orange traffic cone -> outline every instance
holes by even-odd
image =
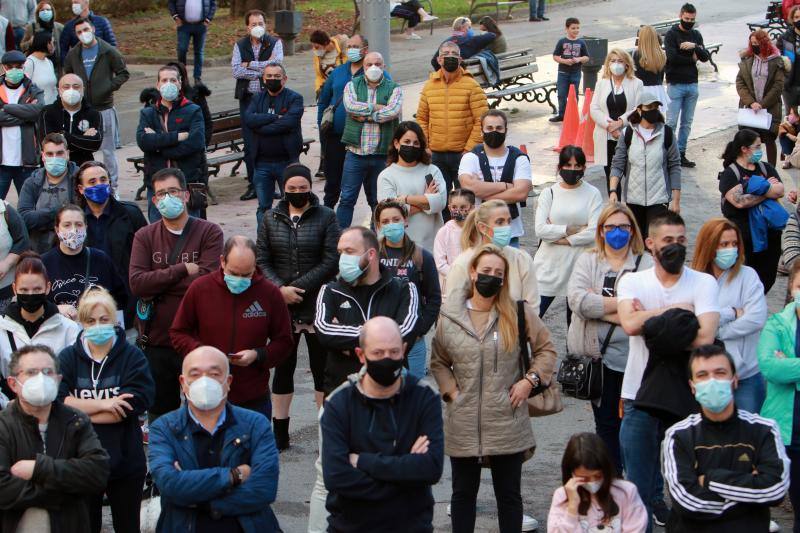
[[[559,151],[565,146],[573,144],[575,141],[578,129],[578,121],[579,123],[577,98],[574,85],[570,84],[565,115],[563,122],[562,129],[558,144],[553,150]]]
[[[593,156],[594,152],[593,139],[594,124],[589,111],[593,94],[591,89],[586,89],[585,91],[583,107],[580,119],[579,129],[574,144],[577,146],[581,146],[585,154],[588,161],[594,161]]]
[[[527,148],[525,144],[521,144],[520,146],[519,144],[519,149],[522,153],[527,155],[528,153]]]

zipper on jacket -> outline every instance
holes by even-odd
[[[494,355],[494,362],[493,369],[494,373],[497,373],[498,357],[498,333],[496,329],[493,333]]]
[[[478,458],[482,457],[482,408],[483,377],[483,342],[482,340],[479,349],[480,359],[479,382],[478,412],[477,421],[478,419]]]
[[[237,321],[236,312],[236,302],[237,296],[233,294],[232,307],[232,328],[231,337],[230,348],[228,353],[234,353],[234,349],[236,336],[236,325]]]
[[[365,314],[363,309],[355,298],[342,292],[335,289],[331,289],[331,292],[337,293],[354,302],[357,307],[361,313],[365,323],[367,321],[367,317]]]

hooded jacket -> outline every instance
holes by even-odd
[[[328,494],[326,506],[330,513],[329,520],[331,531],[342,532],[378,531],[403,533],[432,531],[434,501],[431,488],[441,479],[444,456],[441,406],[439,395],[425,382],[411,376],[404,377],[396,395],[386,399],[371,398],[364,393],[360,384],[366,372],[365,366],[358,374],[353,374],[326,399],[320,422],[323,475]],[[421,434],[427,436],[430,443],[426,454],[411,454],[410,450]],[[360,455],[355,469],[347,459],[351,452]]]
[[[771,133],[777,134],[778,127],[783,117],[782,110],[781,97],[784,86],[784,82],[791,70],[791,63],[787,57],[775,53],[767,59],[768,65],[768,74],[763,97],[760,101],[757,100],[752,76],[753,56],[742,59],[736,79],[736,89],[739,96],[739,108],[747,107],[756,102],[769,112],[772,117]]]
[[[222,268],[200,277],[191,284],[185,294],[170,329],[170,337],[177,352],[183,356],[202,345],[212,345],[228,355],[250,349],[256,350],[258,356],[252,364],[246,367],[231,365],[231,373],[234,377],[228,399],[236,405],[262,400],[269,395],[269,369],[277,366],[288,357],[294,345],[289,313],[279,289],[272,283],[265,279],[260,270],[256,270],[249,288],[237,295],[232,294],[224,280]]]
[[[64,72],[77,74],[84,82],[86,97],[95,109],[101,111],[114,107],[114,94],[130,77],[123,56],[112,44],[102,39],[98,30],[97,35],[98,48],[97,57],[90,77],[88,76],[82,60],[82,44],[75,45],[65,54],[64,65]],[[67,28],[70,23],[66,24],[62,36],[62,43],[68,34]],[[74,37],[74,23],[71,28]]]
[[[19,194],[18,209],[20,215],[25,223],[33,249],[41,254],[50,250],[57,241],[54,228],[57,209],[38,209],[37,205],[47,178],[46,169],[38,168],[26,179]],[[75,181],[78,169],[78,165],[69,161],[65,177],[69,203],[75,203]]]
[[[0,411],[0,531],[14,532],[24,512],[31,507],[44,508],[49,512],[51,533],[84,533],[89,525],[89,512],[86,504],[87,496],[99,494],[106,488],[109,472],[108,455],[101,444],[86,415],[56,401],[52,403],[46,436],[46,448],[41,439],[37,419],[26,414],[15,400],[7,409]],[[18,460],[36,460],[32,479],[26,480],[11,475],[10,469]]]
[[[109,399],[128,393],[134,396],[127,401],[133,408],[122,421],[112,424],[94,424],[94,428],[103,447],[110,456],[110,480],[144,476],[146,469],[139,418],[152,404],[155,394],[155,386],[147,359],[139,348],[127,342],[124,329],[117,327],[113,348],[101,363],[95,362],[86,351],[82,333],[72,345],[63,349],[58,356],[62,378],[57,399],[62,402],[68,395],[80,399]],[[97,384],[93,385],[93,379],[97,379]]]
[[[21,159],[23,167],[38,167],[40,163],[40,147],[36,134],[36,126],[44,104],[44,92],[29,79],[25,77],[20,85],[25,89],[16,104],[6,103],[0,108],[0,128],[9,127],[20,127],[21,131]],[[0,86],[5,87],[5,73],[0,78]],[[0,154],[2,154],[2,136],[0,136]]]
[[[83,98],[80,109],[72,115],[64,109],[60,96],[55,102],[44,107],[38,126],[39,140],[43,139],[48,133],[61,133],[67,138],[70,156],[70,160],[79,166],[86,161],[94,160],[94,153],[100,150],[103,138],[103,128],[102,117],[99,111],[91,107],[87,99]],[[86,135],[86,131],[92,128],[96,130],[95,135]]]

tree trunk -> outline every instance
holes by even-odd
[[[351,35],[357,34],[360,30],[360,11],[359,7],[358,0],[353,0],[354,8],[354,16],[352,28]]]

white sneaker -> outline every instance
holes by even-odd
[[[769,527],[769,532],[772,533],[776,533],[780,531],[781,531],[781,527],[773,520],[770,520]]]
[[[451,516],[451,504],[447,504],[446,510],[447,516]]]
[[[438,17],[433,15],[427,14],[421,19],[421,22],[430,22],[438,19]]]
[[[522,523],[522,531],[525,532],[534,531],[538,530],[539,524],[538,520],[537,520],[531,516],[523,514]]]
[[[415,33],[411,33],[406,36],[406,40],[420,40],[423,38],[422,37]]]

